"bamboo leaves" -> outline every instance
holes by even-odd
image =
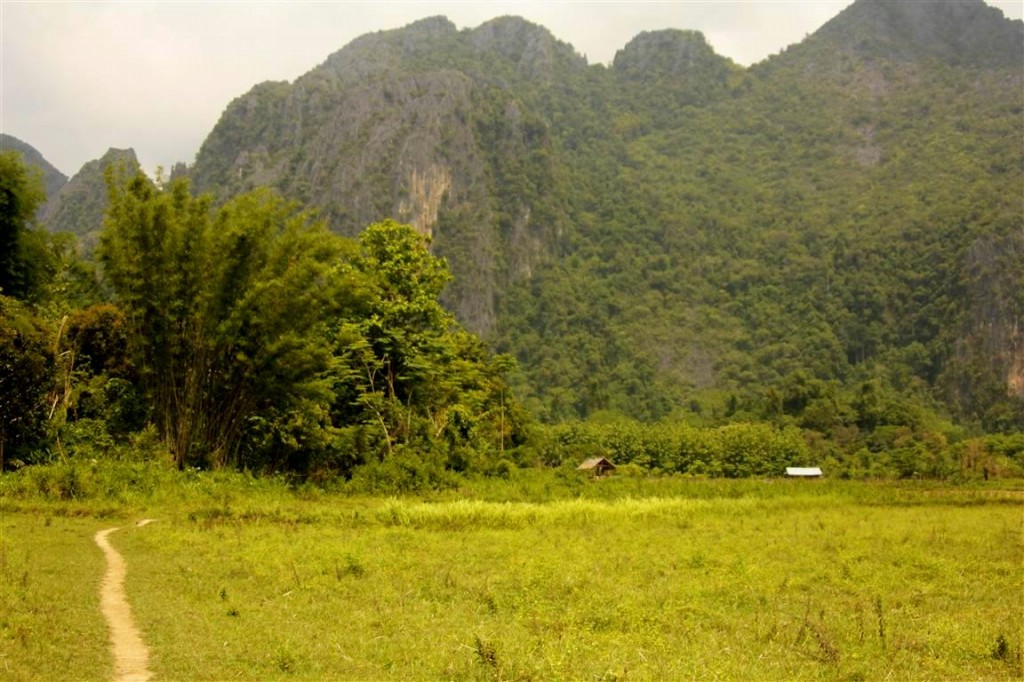
[[[503,391],[504,366],[491,364],[480,342],[459,327],[437,299],[450,276],[445,262],[429,254],[425,239],[408,226],[388,221],[369,226],[358,244],[329,232],[325,225],[265,189],[243,194],[214,211],[209,197],[192,198],[184,181],[160,190],[140,174],[128,178],[109,173],[111,204],[100,250],[104,274],[126,315],[132,347],[151,417],[181,467],[195,465],[314,470],[324,464],[345,469],[368,459],[388,459],[397,445],[427,449],[469,442],[474,421],[492,418],[494,397]],[[466,426],[452,438],[449,416],[458,414]]]

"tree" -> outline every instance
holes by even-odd
[[[37,208],[46,200],[40,173],[26,166],[20,153],[12,151],[0,152],[0,293],[20,299],[36,299],[54,268],[47,246],[46,235],[34,229]]]
[[[52,387],[54,360],[48,341],[48,334],[43,321],[27,312],[16,300],[0,295],[0,472],[13,457],[23,461],[30,458],[32,451],[42,443],[45,435],[44,428],[47,417],[47,398]]]
[[[399,444],[444,451],[450,455],[458,448],[499,449],[521,429],[521,417],[505,394],[504,374],[510,369],[506,358],[491,357],[479,340],[461,327],[438,300],[450,276],[446,262],[430,254],[427,239],[410,226],[388,220],[371,225],[359,236],[360,251],[353,264],[370,282],[370,296],[359,316],[341,323],[335,337],[336,351],[343,365],[343,380],[335,410],[338,423],[361,423],[376,430],[382,442],[381,458],[387,458]]]
[[[123,170],[109,172],[110,205],[99,245],[103,272],[128,320],[131,347],[152,418],[181,468],[186,465],[267,464],[266,449],[290,444],[301,449],[303,438],[326,429],[327,406],[331,403],[331,355],[326,338],[328,323],[342,315],[355,274],[341,263],[349,242],[328,232],[325,226],[270,192],[260,190],[237,197],[213,213],[209,196],[192,197],[184,180],[172,181],[165,190],[158,189],[140,172],[125,178]],[[254,423],[257,437],[247,437]]]

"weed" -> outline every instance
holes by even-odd
[[[991,650],[991,654],[994,659],[1005,661],[1010,659],[1010,645],[1004,634],[1000,633],[996,639],[995,643]]]
[[[476,636],[474,649],[480,663],[493,669],[497,670],[499,666],[497,651],[496,647],[492,644],[484,640],[480,637]]]
[[[480,600],[484,605],[488,613],[495,614],[498,612],[498,606],[495,597],[490,592],[486,592],[481,595]]]
[[[281,647],[276,650],[274,657],[274,662],[276,667],[280,672],[287,673],[291,673],[295,672],[297,665],[297,660],[294,654],[287,647]]]
[[[362,562],[356,557],[348,553],[345,557],[345,563],[344,567],[340,567],[336,562],[335,567],[336,578],[339,580],[346,576],[360,578],[366,575],[366,569]]]
[[[811,627],[817,641],[819,647],[821,660],[831,664],[835,664],[839,663],[840,653],[838,648],[835,644],[834,639],[828,631],[823,622],[811,623]]]
[[[873,603],[874,610],[877,621],[877,631],[879,640],[884,651],[886,647],[886,633],[882,600],[880,596],[876,596]]]

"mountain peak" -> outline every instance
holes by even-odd
[[[105,170],[111,165],[122,164],[129,170],[137,169],[139,165],[135,152],[132,148],[124,149],[110,148],[102,157],[88,162],[47,202],[42,219],[43,224],[52,232],[71,232],[79,235],[80,245],[84,251],[90,252],[96,244],[107,205]]]
[[[998,67],[1019,67],[1024,59],[1024,21],[1007,19],[999,9],[988,6],[981,0],[945,0],[941,2],[895,2],[891,0],[857,0],[817,31],[813,38],[834,42],[859,55],[905,61],[922,58],[936,58],[949,64],[987,68]]]
[[[477,51],[489,51],[518,64],[521,72],[533,76],[548,74],[557,62],[563,62],[579,66],[586,66],[586,59],[576,53],[572,46],[557,39],[545,28],[516,16],[504,16],[486,22],[470,32],[470,43]]]
[[[434,16],[419,20],[400,28],[362,35],[328,57],[324,65],[338,74],[348,75],[354,82],[362,81],[371,76],[398,67],[404,60],[416,58],[434,49],[439,42],[459,33],[454,24],[444,16]]]
[[[446,16],[440,15],[436,15],[418,20],[409,24],[401,30],[407,33],[415,33],[430,38],[440,38],[457,32],[456,26]]]
[[[138,165],[137,156],[133,148],[120,149],[112,147],[108,149],[100,159],[90,163],[96,163],[105,168],[109,163],[122,160],[126,162],[130,165]]]
[[[720,70],[730,64],[730,60],[715,53],[701,32],[671,29],[657,31],[643,32],[634,37],[625,47],[617,52],[613,61],[613,68],[622,74],[639,81],[652,82],[664,77],[678,78],[714,70]]]

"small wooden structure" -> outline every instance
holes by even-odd
[[[786,467],[786,476],[792,478],[820,478],[823,474],[820,467]]]
[[[589,458],[577,467],[578,470],[589,471],[596,477],[602,477],[615,470],[615,465],[605,457]]]

